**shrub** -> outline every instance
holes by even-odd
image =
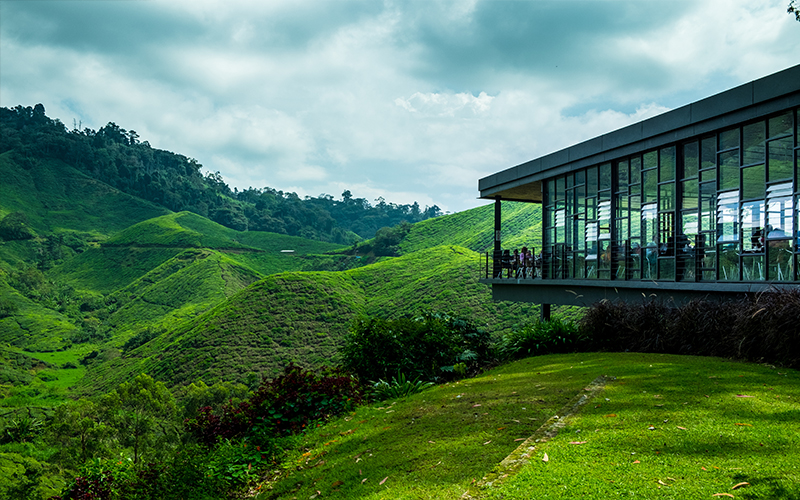
[[[213,445],[221,439],[231,439],[249,436],[260,436],[264,439],[298,433],[308,427],[312,422],[330,417],[352,409],[364,400],[363,390],[357,379],[339,369],[327,368],[316,373],[292,364],[286,367],[282,375],[270,381],[264,381],[250,398],[240,403],[224,405],[218,413],[207,407],[201,408],[195,418],[186,420],[187,429],[202,443]]]
[[[421,381],[417,378],[409,382],[401,372],[396,378],[392,378],[392,382],[387,382],[382,379],[372,383],[372,389],[373,395],[377,400],[381,401],[389,399],[403,398],[420,392],[435,385],[433,383]]]
[[[564,321],[560,319],[553,319],[549,321],[538,321],[527,324],[504,335],[499,342],[498,349],[499,355],[505,359],[514,359],[531,356],[556,353],[570,352],[580,349],[584,343],[580,335],[578,327],[571,321]]]
[[[489,334],[475,327],[471,322],[441,314],[425,314],[420,317],[389,320],[377,318],[360,318],[354,321],[341,352],[345,368],[356,374],[362,380],[387,379],[391,374],[402,373],[429,381],[452,377],[456,372],[455,366],[462,363],[469,369],[475,369],[490,360],[492,353]]]
[[[800,367],[800,327],[796,321],[800,316],[800,289],[781,289],[768,291],[736,300],[717,302],[696,300],[679,307],[664,302],[652,301],[633,303],[603,301],[589,308],[580,323],[582,330],[592,336],[591,350],[654,352],[735,358],[760,362],[771,362],[794,368]]]

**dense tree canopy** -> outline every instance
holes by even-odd
[[[0,108],[0,153],[12,151],[20,165],[27,168],[44,159],[59,159],[87,174],[125,192],[159,204],[173,211],[192,211],[233,229],[266,231],[346,244],[360,239],[373,237],[380,228],[394,226],[403,222],[413,223],[442,214],[436,205],[421,210],[416,202],[410,205],[397,205],[378,198],[374,206],[362,198],[355,198],[349,190],[343,192],[341,201],[328,194],[301,199],[296,193],[287,193],[267,187],[231,190],[218,172],[202,172],[203,166],[194,159],[179,154],[153,148],[134,131],[125,129],[112,122],[96,131],[88,128],[69,130],[60,120],[47,118],[43,104],[32,107]]]

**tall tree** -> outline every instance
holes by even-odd
[[[144,453],[158,443],[165,444],[176,437],[178,430],[175,421],[177,410],[175,399],[163,383],[157,382],[149,375],[141,374],[132,381],[122,384],[106,396],[103,402],[109,414],[118,439],[122,445],[133,449],[134,463],[137,463]]]

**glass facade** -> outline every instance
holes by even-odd
[[[797,108],[770,117],[589,167],[544,181],[542,277],[546,279],[692,281],[800,281],[798,266],[800,262],[800,126]]]

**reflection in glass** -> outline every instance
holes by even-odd
[[[600,166],[600,173],[599,189],[602,190],[611,188],[611,163],[607,163]]]
[[[719,151],[728,150],[726,149],[734,148],[739,146],[739,128],[729,130],[725,131],[719,134]]]
[[[793,228],[793,219],[792,182],[770,186],[768,190],[767,209],[767,239],[790,239]]]
[[[739,236],[739,191],[732,191],[718,194],[717,217],[717,235],[718,233],[717,243],[733,243],[738,242]]]
[[[675,180],[676,160],[676,148],[672,146],[660,150],[660,160],[659,169],[661,182]]]
[[[781,139],[775,140],[768,143],[768,174],[770,182],[788,179],[792,177],[792,137],[786,137]]]
[[[719,179],[720,189],[734,189],[739,187],[739,152],[737,150],[719,154],[720,158]]]
[[[700,226],[702,231],[714,230],[715,226],[714,222],[716,218],[715,216],[717,208],[717,187],[715,182],[705,182],[700,185],[700,210],[701,222]]]
[[[766,238],[765,217],[765,201],[757,201],[747,202],[742,204],[742,222],[743,242],[742,240],[743,251],[751,253],[764,251],[764,246]]]
[[[743,199],[763,198],[765,195],[766,184],[765,186],[765,168],[764,164],[760,164],[742,169],[742,189]]]
[[[643,189],[644,201],[647,203],[651,202],[655,202],[657,198],[657,170],[650,170],[642,172],[643,178]]]
[[[792,111],[787,111],[781,115],[774,117],[769,120],[769,126],[768,128],[769,138],[774,138],[783,135],[791,134],[792,130]]]
[[[657,213],[657,206],[653,203],[642,205],[642,226],[644,258],[642,262],[642,277],[645,279],[656,279],[658,250],[657,240],[658,238]]]
[[[666,184],[661,184],[659,187],[660,196],[659,197],[659,209],[663,211],[668,210],[675,210],[675,183],[671,182]]]
[[[716,170],[716,155],[717,151],[716,146],[716,139],[713,137],[712,137],[701,140],[701,155],[700,168],[704,170],[707,169],[712,169]]]
[[[765,255],[752,255],[744,254],[742,257],[742,277],[743,281],[762,281],[766,279],[766,272],[764,259]]]
[[[719,262],[719,268],[718,279],[722,281],[739,281],[739,257],[737,244],[733,243],[718,244]]]
[[[681,182],[682,200],[682,209],[696,209],[698,206],[698,185],[697,178]]]
[[[697,142],[693,142],[684,145],[683,152],[684,159],[683,160],[684,166],[683,177],[684,179],[696,177],[698,173],[700,161],[699,154],[699,146]]]
[[[779,281],[791,281],[793,274],[792,264],[793,260],[791,245],[791,240],[768,240],[767,248],[768,270],[768,279]]]
[[[765,158],[765,144],[766,134],[764,122],[757,122],[743,127],[743,165],[747,165],[764,162]]]
[[[631,193],[639,192],[639,184],[641,180],[641,157],[638,156],[631,159],[630,164],[630,175]]]

